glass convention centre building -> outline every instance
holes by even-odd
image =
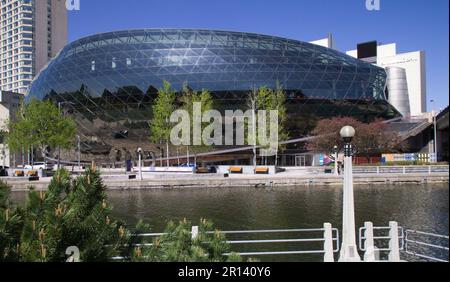
[[[67,113],[72,114],[78,125],[83,144],[83,153],[108,157],[125,148],[134,151],[139,146],[147,146],[151,132],[147,123],[152,117],[152,104],[164,80],[170,82],[175,90],[180,91],[185,83],[194,91],[209,90],[212,94],[216,108],[225,110],[245,109],[245,102],[251,90],[263,86],[271,88],[281,85],[286,92],[287,100],[289,134],[292,139],[307,136],[319,119],[337,116],[351,116],[367,122],[376,118],[392,119],[400,116],[399,112],[388,103],[385,92],[386,74],[384,69],[354,58],[335,50],[295,40],[257,34],[210,30],[182,29],[144,29],[121,31],[99,34],[80,39],[69,44],[40,72],[31,85],[28,98],[49,99],[62,105]]]

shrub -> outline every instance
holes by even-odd
[[[47,262],[62,262],[67,259],[65,252],[68,247],[75,246],[79,248],[82,261],[106,261],[112,256],[122,251],[124,245],[129,239],[129,234],[126,230],[124,225],[110,219],[110,208],[106,201],[105,187],[102,182],[98,172],[88,169],[85,174],[72,181],[67,171],[63,170],[58,171],[52,180],[46,192],[35,191],[32,187],[27,196],[26,205],[22,208],[17,208],[5,222],[4,212],[0,224],[0,234],[1,238],[0,255],[0,260],[10,261]],[[0,203],[5,202],[4,197],[0,196]],[[2,191],[0,195],[4,195],[5,188],[0,188]]]
[[[65,252],[68,247],[75,246],[80,250],[80,257],[82,261],[95,262],[105,262],[116,256],[124,257],[125,261],[184,262],[208,262],[241,261],[240,256],[233,254],[228,257],[222,255],[229,251],[229,245],[225,242],[225,237],[215,230],[213,224],[205,219],[201,221],[199,227],[199,235],[194,241],[191,237],[191,224],[185,220],[177,224],[170,222],[165,231],[166,235],[156,239],[153,246],[143,251],[133,246],[143,242],[141,237],[133,236],[124,223],[112,219],[110,206],[107,202],[106,189],[98,172],[90,168],[82,175],[73,181],[66,170],[59,170],[52,179],[47,191],[37,191],[31,188],[27,196],[26,204],[13,210],[9,203],[10,186],[0,181],[0,261],[18,262],[63,262],[67,260]],[[135,232],[139,234],[149,231],[150,227],[141,221],[137,224]],[[209,235],[208,231],[216,231]]]
[[[222,255],[230,252],[230,246],[226,241],[225,237],[217,230],[215,230],[213,223],[209,221],[202,219],[199,225],[199,233],[197,238],[193,239],[191,234],[192,224],[185,219],[177,224],[173,222],[169,222],[163,236],[154,239],[153,244],[150,248],[143,249],[138,247],[133,250],[133,254],[132,261],[144,262],[241,262],[242,260],[239,255],[233,253],[229,256]]]

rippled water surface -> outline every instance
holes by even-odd
[[[342,197],[342,187],[299,187],[283,188],[278,187],[271,189],[236,188],[171,190],[142,190],[108,191],[109,199],[114,208],[113,214],[133,227],[140,218],[151,225],[153,232],[162,232],[167,220],[179,220],[186,218],[196,223],[202,218],[210,219],[222,230],[290,229],[295,228],[321,228],[324,222],[329,222],[335,227],[341,229]],[[375,226],[387,226],[393,219],[403,227],[441,234],[448,234],[449,224],[449,191],[447,183],[440,185],[412,185],[355,187],[355,207],[357,228],[362,227],[365,221],[372,221]],[[276,246],[243,246],[244,250],[287,250],[307,248],[298,245]],[[261,258],[261,260],[304,260],[299,256]],[[320,260],[320,255],[313,258],[309,255],[308,260]],[[287,234],[283,236],[291,238],[296,234]],[[15,199],[24,195],[15,193]]]

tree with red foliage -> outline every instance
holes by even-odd
[[[381,120],[376,120],[371,123],[363,123],[353,118],[347,117],[337,117],[339,118],[326,119],[319,121],[312,133],[316,138],[308,143],[308,149],[315,152],[330,153],[336,145],[340,148],[343,148],[343,141],[340,135],[340,131],[344,126],[349,125],[355,128],[356,134],[352,142],[355,148],[356,154],[366,157],[369,161],[371,156],[386,153],[394,153],[403,151],[407,149],[400,136],[395,132],[389,132],[387,129],[387,125]]]

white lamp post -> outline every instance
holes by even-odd
[[[433,125],[434,133],[433,131],[434,137],[434,141],[433,145],[434,151],[433,149],[434,157],[431,161],[434,162],[438,162],[438,158],[437,141],[437,117],[438,113],[435,110],[435,101],[434,99],[430,101],[432,104],[432,111]]]
[[[77,135],[77,155],[78,169],[81,169],[81,142],[80,135]]]
[[[350,126],[346,126],[341,129],[340,134],[344,141],[344,171],[343,204],[343,226],[342,243],[339,262],[360,262],[361,260],[358,253],[356,244],[355,223],[354,200],[352,165],[352,161],[353,149],[351,143],[352,140],[355,135],[355,129]]]
[[[337,177],[339,175],[338,164],[338,146],[334,146],[333,151],[334,149],[334,156],[335,160],[334,165],[335,169],[334,173]]]
[[[142,169],[142,149],[140,148],[139,147],[137,151],[138,153],[138,162],[139,174],[140,180],[143,180]]]

